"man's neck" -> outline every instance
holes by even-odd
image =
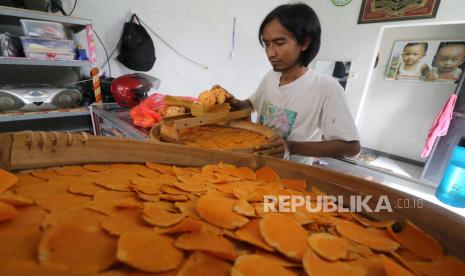
[[[293,67],[288,69],[288,70],[281,72],[280,83],[280,85],[285,85],[292,82],[297,79],[304,74],[308,69],[307,67],[301,66],[295,66]]]

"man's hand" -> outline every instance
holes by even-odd
[[[268,143],[265,144],[258,147],[254,149],[254,154],[261,155],[270,156],[274,157],[281,158],[285,157],[286,153],[287,151],[288,153],[287,145],[286,141],[278,134],[275,133],[273,136],[268,139]]]

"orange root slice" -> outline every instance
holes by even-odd
[[[207,275],[224,276],[229,276],[232,265],[227,262],[223,260],[214,257],[201,252],[193,252],[190,256],[180,269],[176,275],[181,276],[192,276],[196,275],[203,276],[201,275],[209,276]]]
[[[238,258],[235,262],[231,272],[231,276],[240,276],[257,275],[266,276],[270,275],[291,276],[297,276],[297,274],[283,267],[277,262],[269,259],[262,256],[256,255],[243,255]]]
[[[82,206],[92,201],[91,197],[76,195],[67,192],[63,193],[52,194],[42,197],[36,201],[36,205],[46,210],[51,212],[61,210]]]
[[[56,170],[56,173],[60,175],[67,176],[80,176],[84,174],[90,173],[90,171],[83,168],[84,167],[78,166],[67,166]]]
[[[392,230],[392,227],[388,228],[388,231],[394,239],[398,242],[404,247],[410,250],[419,256],[429,260],[434,260],[439,258],[444,255],[444,251],[442,247],[436,240],[409,221],[407,221],[407,225],[399,232],[397,233]]]
[[[127,232],[121,235],[118,241],[118,247],[116,256],[118,260],[132,267],[148,272],[152,272],[154,273],[167,271],[175,269],[181,264],[183,257],[183,252],[175,247],[173,244],[173,239],[167,236],[157,234],[153,231],[137,231],[133,232]]]
[[[254,206],[249,203],[245,200],[238,200],[240,201],[236,204],[234,206],[233,210],[240,215],[246,216],[249,217],[255,217],[255,210]]]
[[[330,261],[334,261],[345,258],[347,257],[349,244],[347,241],[336,236],[326,233],[313,233],[308,237],[308,242],[314,252],[315,252],[321,257]]]
[[[139,231],[151,229],[142,219],[142,211],[138,209],[125,209],[119,210],[114,212],[108,217],[102,221],[101,227],[113,235],[121,235],[126,232]]]
[[[266,242],[262,236],[260,230],[260,219],[254,219],[236,231],[235,232],[235,237],[243,241],[247,242],[260,248],[269,251],[275,251],[273,247],[272,247],[268,244]]]
[[[179,223],[175,225],[168,228],[158,229],[157,232],[161,234],[168,234],[181,233],[199,231],[203,229],[204,227],[204,223],[203,225],[201,221],[192,218],[186,217]]]
[[[306,247],[307,247],[307,239],[308,235],[304,228],[295,220],[288,216],[277,213],[270,213],[265,215],[263,219],[260,222],[260,232],[266,242],[289,258],[296,260],[301,260]]]
[[[207,195],[202,197],[197,201],[196,206],[196,210],[200,217],[214,225],[223,228],[232,230],[240,227],[246,224],[249,220],[233,211],[234,205],[238,202],[236,201],[227,199],[216,196]]]
[[[350,265],[350,263],[342,262],[338,261],[334,262],[329,262],[322,259],[310,248],[312,247],[307,247],[303,257],[303,265],[305,272],[309,275],[342,276],[340,275],[349,276],[363,276],[367,275],[367,271],[363,268],[358,266]]]
[[[63,224],[74,224],[83,226],[87,226],[100,227],[100,224],[107,216],[101,213],[90,210],[83,207],[81,207],[57,211],[49,213],[43,220],[41,223],[42,230],[56,225]]]
[[[228,260],[235,260],[237,256],[234,246],[231,242],[226,239],[221,235],[220,235],[205,231],[197,231],[195,232],[185,233],[178,237],[175,242],[175,246],[181,249],[186,250],[194,251],[198,250],[207,252],[220,258]]]
[[[349,221],[340,220],[336,222],[336,229],[339,234],[349,239],[358,243],[366,246],[372,249],[384,252],[393,252],[399,248],[399,244],[396,242],[386,237],[383,237],[375,233],[369,231],[363,227]]]
[[[102,231],[99,227],[93,227],[69,224],[55,226],[49,229],[44,235],[39,245],[39,260],[42,265],[53,267],[62,267],[73,272],[82,272],[93,273],[104,270],[116,262],[116,240]]]
[[[0,194],[4,192],[10,188],[14,185],[19,181],[19,178],[15,175],[9,172],[2,169],[0,169]]]
[[[144,221],[151,225],[155,226],[164,227],[168,227],[176,224],[182,221],[187,215],[180,213],[174,213],[169,210],[166,206],[167,205],[157,202],[145,203],[143,210],[143,217]]]
[[[371,220],[360,215],[356,213],[349,213],[356,221],[363,225],[367,227],[371,227],[384,228],[392,226],[395,222],[395,220],[383,221],[377,221]]]
[[[21,195],[16,194],[10,191],[9,191],[0,195],[0,202],[3,202],[9,204],[13,206],[25,206],[34,204],[34,202],[30,199]]]
[[[410,272],[410,271],[394,261],[384,255],[381,255],[381,257],[387,276],[413,276],[414,274]]]
[[[10,220],[14,218],[18,213],[18,212],[14,207],[9,204],[2,202],[0,202],[0,223],[2,223]]]
[[[259,169],[255,172],[256,176],[256,180],[263,181],[272,181],[279,180],[280,178],[277,172],[276,172],[271,168],[266,166]]]

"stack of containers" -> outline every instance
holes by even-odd
[[[64,27],[62,24],[54,22],[23,19],[20,19],[25,36],[21,37],[21,39],[26,58],[31,58],[47,60],[74,60],[75,56],[74,49],[74,41],[70,40],[65,40],[66,37]]]

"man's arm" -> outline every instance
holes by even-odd
[[[287,144],[290,155],[291,154],[306,156],[321,157],[351,157],[356,155],[360,152],[361,148],[359,141],[351,141],[349,142],[341,140],[330,140],[332,141],[308,142],[304,142],[288,141]]]

